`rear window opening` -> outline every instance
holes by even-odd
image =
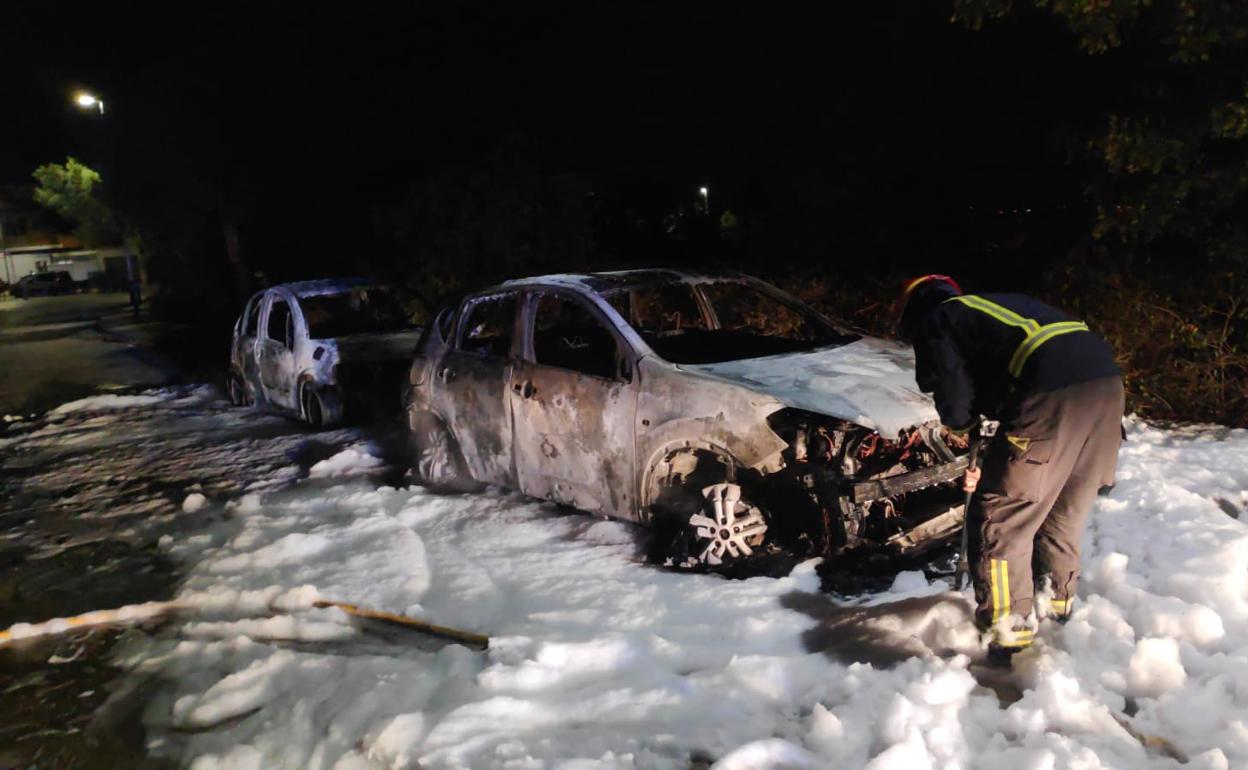
[[[848,344],[860,337],[837,328],[809,308],[768,293],[747,282],[725,280],[702,283],[672,282],[635,286],[603,293],[604,297],[661,358],[677,364],[706,364],[806,351],[824,347]]]
[[[412,327],[407,314],[389,292],[380,288],[359,288],[347,292],[299,297],[299,303],[308,326],[309,336],[315,339],[330,339],[356,334],[401,331]]]

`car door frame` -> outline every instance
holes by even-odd
[[[511,402],[508,396],[519,343],[521,309],[523,305],[523,291],[516,288],[501,288],[465,297],[456,313],[449,343],[433,368],[430,396],[432,406],[454,438],[470,474],[476,481],[513,487],[517,484],[514,471]],[[462,349],[463,336],[467,331],[465,320],[478,305],[506,295],[515,299],[510,345],[505,356],[499,357]]]
[[[255,357],[257,368],[257,380],[265,401],[289,409],[298,409],[294,388],[298,374],[295,370],[296,357],[294,347],[296,332],[294,298],[287,293],[277,290],[268,290],[255,344]],[[281,342],[273,340],[268,336],[269,323],[273,307],[277,300],[286,303],[289,311],[288,320],[288,340]],[[265,378],[266,361],[273,356],[282,359],[272,366],[279,370],[279,377],[271,384]],[[281,350],[276,350],[276,346],[280,346]]]
[[[255,391],[260,385],[257,355],[255,348],[259,333],[261,317],[268,291],[255,292],[245,305],[236,324],[233,348],[231,352],[232,363],[242,377]],[[247,334],[247,318],[254,309],[256,316],[256,334],[249,338]]]
[[[564,503],[580,509],[635,521],[637,514],[635,417],[640,386],[639,353],[605,310],[596,301],[576,291],[557,286],[536,286],[527,288],[521,314],[521,353],[514,367],[510,392],[516,446],[513,453],[520,487],[525,494]],[[628,377],[620,371],[611,379],[537,362],[533,340],[539,300],[548,294],[580,306],[613,337]],[[586,405],[587,394],[601,394],[601,401]]]

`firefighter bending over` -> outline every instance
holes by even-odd
[[[1052,591],[1049,614],[1064,622],[1074,607],[1083,526],[1099,488],[1112,485],[1122,436],[1123,386],[1110,346],[1086,326],[1036,299],[1020,294],[964,294],[949,276],[926,275],[907,283],[898,304],[898,333],[915,347],[917,381],[922,391],[932,393],[942,422],[955,435],[965,435],[977,427],[981,415],[1001,422],[996,434],[984,448],[983,473],[967,472],[966,487],[975,491],[967,518],[969,558],[977,605],[976,620],[981,630],[990,633],[989,658],[1000,663],[1031,643],[1036,624],[1034,595],[1047,575]]]

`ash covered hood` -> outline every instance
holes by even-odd
[[[875,430],[887,438],[894,438],[905,429],[939,419],[932,398],[920,392],[916,383],[913,351],[906,345],[877,338],[866,337],[840,347],[710,364],[682,365],[678,368],[728,381],[775,398],[788,406],[848,420]]]

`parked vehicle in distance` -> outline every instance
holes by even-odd
[[[487,483],[516,488],[528,495],[655,527],[672,535],[679,562],[718,565],[772,546],[799,553],[832,555],[868,547],[899,554],[917,553],[958,534],[962,520],[960,478],[966,466],[965,452],[943,437],[933,402],[915,385],[913,355],[907,346],[851,332],[776,288],[750,277],[695,274],[665,270],[547,276],[513,281],[473,294],[429,324],[409,374],[408,416],[415,450],[415,473],[435,487]]]
[[[11,292],[16,296],[24,298],[35,296],[46,296],[76,293],[77,287],[70,273],[66,271],[33,273],[23,277],[11,288]]]
[[[295,415],[317,428],[338,425],[350,412],[365,412],[379,406],[392,408],[398,406],[404,372],[408,367],[420,333],[388,290],[362,277],[281,284],[257,293],[249,300],[234,327],[227,384],[228,394],[235,405],[257,404]]]

